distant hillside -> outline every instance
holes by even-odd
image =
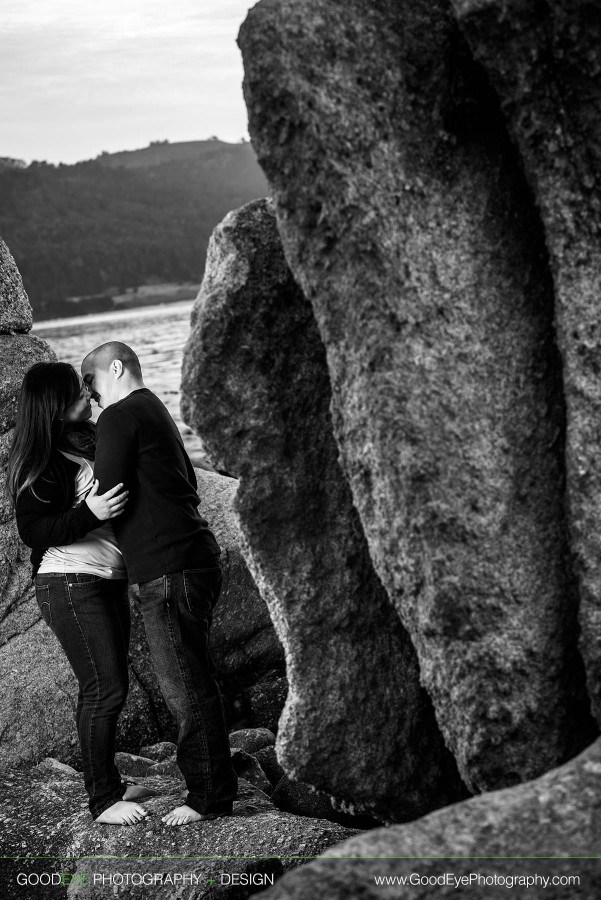
[[[140,168],[168,162],[183,161],[202,158],[206,159],[216,155],[224,156],[229,155],[240,156],[240,146],[250,147],[250,145],[232,144],[223,142],[216,138],[207,140],[172,143],[165,141],[154,141],[147,148],[131,151],[123,151],[110,154],[105,152],[98,157],[98,161],[105,165],[113,167],[124,166],[130,168]]]
[[[203,272],[207,244],[212,230],[227,212],[269,192],[250,143],[229,144],[216,140],[179,143],[156,142],[141,150],[107,154],[74,165],[34,163],[24,168],[0,165],[0,232],[17,262],[37,318],[73,312],[73,304],[65,302],[68,297],[118,293],[129,287],[159,282],[199,282]]]

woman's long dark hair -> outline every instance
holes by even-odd
[[[7,473],[7,493],[14,506],[19,495],[28,488],[32,490],[36,480],[45,473],[51,475],[54,468],[53,455],[59,449],[68,450],[93,459],[93,447],[94,427],[88,422],[65,424],[62,418],[67,408],[76,402],[80,396],[81,386],[77,373],[71,364],[60,362],[40,362],[33,365],[24,376],[20,396],[15,431],[9,454]]]

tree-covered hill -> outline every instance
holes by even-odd
[[[228,211],[267,194],[268,187],[249,143],[228,144],[215,140],[179,143],[157,142],[142,150],[112,154],[71,165],[34,162],[24,168],[16,165],[0,166],[0,233],[10,248],[23,277],[36,317],[64,313],[66,297],[99,294],[154,282],[201,281],[207,244],[212,230]]]

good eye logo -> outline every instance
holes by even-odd
[[[66,872],[60,873],[56,872],[50,873],[24,873],[20,872],[17,876],[16,880],[19,885],[67,886],[73,884],[77,884],[81,886],[88,884],[88,877],[86,873],[76,873]]]

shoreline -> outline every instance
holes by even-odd
[[[87,323],[109,321],[122,321],[134,317],[148,317],[155,313],[160,313],[166,310],[171,311],[181,311],[187,308],[192,309],[195,299],[158,303],[145,306],[131,307],[121,310],[113,310],[95,313],[90,313],[77,316],[62,317],[34,322],[30,333],[34,334],[39,330],[48,330],[65,327],[69,325],[82,325]]]

